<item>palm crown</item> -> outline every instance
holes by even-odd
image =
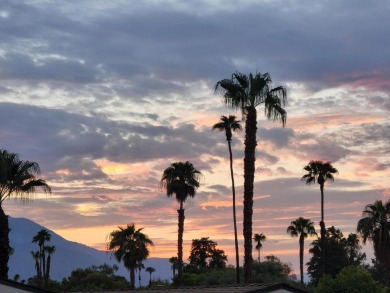
[[[171,197],[174,193],[178,202],[183,203],[188,197],[194,197],[196,193],[196,190],[199,186],[199,180],[201,175],[200,171],[196,170],[191,162],[185,161],[187,162],[176,162],[171,164],[164,172],[160,183],[161,187],[165,187],[167,195]]]
[[[333,182],[334,180],[333,174],[339,173],[337,169],[333,167],[331,163],[327,161],[328,162],[319,161],[311,160],[308,165],[303,168],[308,172],[308,173],[304,175],[301,179],[302,181],[306,181],[306,183],[310,185],[311,184],[316,182],[317,180],[317,183],[323,186],[325,182]]]
[[[259,73],[247,75],[237,72],[232,75],[231,79],[224,79],[216,83],[215,90],[216,92],[222,90],[224,91],[224,99],[226,104],[231,107],[237,109],[241,109],[244,116],[247,112],[247,109],[251,107],[253,108],[263,103],[265,104],[265,114],[268,119],[277,120],[281,120],[282,124],[285,126],[287,114],[283,107],[286,103],[287,99],[286,89],[281,86],[275,88],[271,88],[272,81],[269,73],[263,74]]]
[[[226,136],[226,140],[230,142],[232,139],[232,132],[238,131],[242,130],[242,125],[241,127],[240,121],[236,120],[236,116],[235,115],[231,115],[227,116],[222,115],[220,118],[220,122],[217,123],[213,125],[212,130],[226,131],[225,132]]]

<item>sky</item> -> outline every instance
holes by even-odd
[[[163,171],[173,162],[189,161],[203,174],[196,197],[185,202],[184,254],[187,259],[192,239],[209,236],[228,256],[229,262],[234,263],[232,197],[227,145],[224,133],[211,131],[212,125],[218,122],[221,115],[242,115],[224,104],[222,95],[214,93],[215,84],[235,73],[270,73],[275,86],[286,86],[288,95],[286,126],[265,120],[262,104],[258,108],[258,136],[254,196],[253,232],[266,234],[261,256],[273,254],[299,271],[298,240],[285,233],[290,222],[301,216],[312,220],[319,232],[320,192],[318,184],[308,186],[300,180],[305,173],[303,168],[311,160],[329,160],[338,171],[334,182],[325,186],[325,224],[341,229],[345,236],[354,232],[365,205],[390,198],[390,37],[390,3],[386,0],[369,1],[353,0],[328,1],[258,0],[200,0],[196,1],[154,0],[147,1],[59,0],[2,0],[0,4],[0,148],[19,154],[21,159],[39,162],[43,177],[53,189],[50,196],[38,193],[27,205],[11,199],[2,204],[7,215],[31,219],[70,240],[104,250],[110,233],[118,227],[133,223],[153,240],[152,257],[171,257],[177,254],[177,200],[168,197],[159,185]],[[234,134],[232,143],[237,194],[237,212],[241,262],[243,255],[242,213],[244,136],[243,132]],[[306,252],[313,238],[306,240]],[[370,254],[369,244],[363,247]]]

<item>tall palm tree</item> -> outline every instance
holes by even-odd
[[[263,245],[262,246],[262,242],[266,241],[266,236],[262,233],[259,234],[255,233],[253,239],[254,240],[256,244],[255,249],[258,250],[258,261],[260,264],[260,251]]]
[[[123,261],[125,267],[129,270],[130,276],[130,287],[135,289],[135,271],[137,263],[141,262],[146,259],[149,255],[149,247],[154,245],[151,239],[146,235],[142,232],[143,228],[137,229],[134,224],[123,227],[118,227],[118,230],[112,231],[109,236],[109,242],[107,246],[107,250],[112,252],[112,253],[118,262]]]
[[[173,274],[173,278],[174,278],[176,274],[176,270],[178,265],[178,258],[176,257],[171,257],[169,260],[170,264],[171,262],[171,267]]]
[[[233,169],[233,159],[231,146],[232,136],[232,132],[243,130],[242,129],[240,122],[236,120],[236,116],[230,114],[229,117],[225,116],[221,116],[220,120],[221,121],[213,125],[212,129],[214,130],[225,131],[226,138],[228,145],[230,161],[230,169],[232,184],[233,217],[234,227],[235,246],[236,260],[236,279],[238,285],[240,283],[239,262],[238,238],[237,235],[236,212],[236,202],[235,187]]]
[[[150,288],[152,283],[151,282],[152,279],[151,278],[152,273],[156,271],[153,267],[148,267],[144,270],[150,274],[149,286]]]
[[[39,251],[33,252],[35,251],[31,251],[31,254],[35,262],[35,266],[37,279],[40,284],[41,284],[42,276],[42,272],[40,266],[40,255]]]
[[[304,239],[308,237],[309,236],[314,236],[318,234],[315,231],[314,224],[311,220],[303,218],[304,217],[299,217],[299,218],[291,222],[291,224],[287,229],[287,233],[288,233],[293,237],[298,237],[299,235],[299,256],[300,266],[301,284],[304,284],[303,277],[303,269],[304,247]]]
[[[324,186],[326,182],[334,182],[334,176],[332,175],[338,173],[338,170],[332,166],[332,165],[329,161],[311,160],[308,165],[306,165],[303,169],[309,173],[304,175],[301,179],[301,181],[305,181],[309,185],[316,182],[320,185],[321,199],[321,219],[320,224],[321,242],[320,241],[321,248],[322,262],[321,268],[322,266],[322,273],[325,269],[325,259],[324,261],[325,253],[325,246],[324,248],[326,230],[324,220]]]
[[[194,168],[193,164],[187,161],[185,162],[176,162],[171,164],[163,173],[160,183],[160,187],[166,189],[166,193],[169,197],[175,194],[176,198],[180,205],[178,212],[178,277],[179,285],[183,284],[182,274],[183,264],[183,244],[184,222],[185,219],[183,205],[187,197],[194,197],[199,186],[199,181],[201,176],[201,172]]]
[[[51,238],[51,236],[50,232],[46,229],[41,229],[43,230],[38,231],[36,235],[33,237],[32,242],[34,243],[38,243],[39,249],[40,262],[40,266],[42,270],[43,276],[43,278],[46,282],[47,276],[46,259],[46,255],[45,242],[49,242]],[[43,280],[39,280],[40,283]],[[42,283],[39,284],[42,285]]]
[[[240,109],[243,115],[246,119],[245,128],[245,143],[244,170],[244,200],[243,219],[244,251],[244,268],[245,282],[249,284],[252,280],[252,225],[253,203],[254,178],[255,170],[255,153],[257,142],[256,136],[257,128],[257,112],[256,107],[263,103],[265,107],[265,115],[267,119],[281,121],[283,126],[285,125],[287,116],[286,112],[283,108],[286,103],[287,97],[286,88],[281,86],[272,89],[272,80],[268,73],[263,74],[259,73],[246,75],[238,72],[235,72],[230,79],[224,79],[217,82],[215,88],[215,92],[222,91],[224,98],[224,102],[229,106],[236,109]]]
[[[20,160],[17,154],[8,152],[7,150],[0,149],[0,279],[8,279],[8,261],[11,250],[9,242],[9,233],[8,216],[3,212],[2,204],[5,199],[13,196],[16,197],[23,201],[27,199],[37,191],[37,188],[41,188],[44,193],[51,193],[51,189],[45,180],[36,178],[40,173],[39,163]]]
[[[363,243],[365,244],[367,240],[371,241],[373,244],[375,255],[378,261],[384,265],[386,269],[388,278],[388,283],[390,286],[390,199],[385,203],[382,202],[382,200],[377,200],[372,204],[367,204],[363,212],[363,218],[359,220],[357,227],[357,231],[363,238]]]

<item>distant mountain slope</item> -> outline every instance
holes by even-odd
[[[85,268],[94,265],[98,266],[106,263],[111,265],[117,264],[119,268],[117,274],[124,276],[129,280],[129,274],[122,264],[117,263],[114,259],[110,259],[110,255],[104,251],[100,251],[79,243],[66,240],[54,232],[30,220],[23,218],[15,218],[9,217],[9,224],[11,229],[10,236],[10,243],[15,252],[10,256],[9,267],[9,278],[13,278],[14,274],[19,274],[21,278],[26,280],[35,275],[34,261],[30,251],[38,251],[38,244],[32,243],[32,239],[40,229],[46,229],[50,231],[51,235],[51,240],[48,244],[56,246],[56,250],[52,257],[52,263],[50,277],[61,282],[62,278],[68,277],[73,270],[79,268]],[[172,274],[168,259],[158,258],[150,258],[144,262],[145,268],[149,266],[154,267],[156,271],[151,278],[160,278],[163,280],[170,280]],[[146,285],[149,280],[149,274],[142,270],[141,275],[142,285]],[[138,286],[138,273],[137,275],[136,285]]]

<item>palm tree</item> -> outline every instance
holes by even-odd
[[[55,246],[46,246],[45,245],[44,250],[47,254],[46,269],[46,273],[44,278],[45,280],[45,287],[49,286],[48,285],[48,282],[50,278],[51,260],[51,255],[55,252],[56,248]]]
[[[315,231],[314,224],[311,220],[303,218],[304,217],[299,217],[299,218],[291,222],[291,224],[287,229],[287,233],[288,233],[293,237],[298,237],[299,235],[299,254],[300,268],[301,282],[302,286],[304,284],[303,277],[303,269],[304,247],[304,239],[308,237],[309,236],[314,236],[318,234]]]
[[[235,246],[236,260],[236,276],[237,284],[241,283],[240,282],[239,263],[238,237],[237,236],[236,212],[235,185],[234,181],[233,166],[233,159],[231,146],[232,136],[232,132],[236,131],[240,131],[242,128],[240,122],[236,120],[236,116],[230,114],[229,117],[221,116],[220,120],[221,121],[213,125],[212,129],[214,130],[225,131],[226,138],[228,145],[230,161],[230,169],[232,184],[233,217],[234,227]]]
[[[363,218],[359,220],[357,227],[357,231],[363,238],[363,243],[365,244],[367,240],[371,241],[373,244],[375,255],[378,261],[384,265],[386,269],[388,278],[388,283],[390,286],[390,199],[385,203],[382,202],[382,200],[377,200],[372,204],[367,204],[363,212]]]
[[[35,262],[35,266],[37,278],[39,284],[41,284],[42,276],[42,272],[40,266],[40,255],[39,251],[33,252],[35,251],[31,251],[31,254]]]
[[[173,279],[175,276],[176,271],[178,264],[178,258],[176,257],[171,257],[169,260],[169,261],[171,264],[171,268],[173,272]]]
[[[150,288],[152,283],[151,282],[151,276],[154,271],[155,273],[155,269],[152,267],[148,267],[144,270],[150,274],[149,286]]]
[[[320,241],[321,247],[322,263],[321,268],[322,266],[322,273],[325,269],[325,259],[324,261],[325,253],[325,249],[324,245],[326,230],[324,220],[324,186],[326,182],[334,182],[334,176],[332,175],[338,173],[338,170],[332,166],[332,164],[328,161],[324,162],[324,161],[315,160],[311,160],[308,165],[302,168],[309,173],[304,175],[301,179],[301,181],[305,181],[309,185],[316,182],[320,185],[321,199],[321,219],[320,223],[321,243]]]
[[[123,261],[125,267],[129,270],[130,276],[130,287],[135,289],[135,271],[137,263],[138,263],[146,259],[149,255],[149,251],[148,247],[154,245],[152,241],[148,237],[148,236],[142,233],[143,228],[137,229],[133,223],[132,225],[128,225],[124,228],[119,226],[118,229],[110,233],[109,238],[110,240],[107,246],[107,250],[112,252],[112,253],[118,262]]]
[[[263,242],[267,239],[265,235],[262,233],[259,234],[255,233],[253,239],[256,243],[256,245],[255,249],[258,250],[258,261],[260,264],[260,251],[263,245],[262,246],[262,242]]]
[[[142,262],[138,262],[136,265],[136,269],[138,269],[139,277],[139,287],[141,287],[141,270],[145,268],[143,263]]]
[[[255,152],[257,143],[256,139],[257,125],[257,112],[256,107],[263,103],[265,107],[265,114],[268,119],[281,121],[284,127],[287,115],[283,107],[286,103],[287,96],[285,87],[271,88],[272,81],[269,73],[261,74],[259,73],[246,75],[241,73],[235,72],[230,79],[224,79],[217,82],[215,88],[215,92],[222,91],[225,103],[229,106],[236,109],[240,109],[244,117],[246,117],[245,130],[245,137],[244,176],[244,201],[243,218],[244,252],[244,268],[245,282],[249,284],[252,280],[252,226],[253,200],[255,165]]]
[[[8,216],[3,212],[2,204],[5,199],[14,196],[23,201],[27,199],[37,191],[37,188],[41,188],[45,193],[51,193],[51,189],[45,180],[36,178],[40,173],[39,163],[20,160],[17,154],[0,149],[0,279],[8,279],[8,261],[11,250],[9,242],[9,233]]]
[[[38,243],[39,247],[40,266],[41,270],[42,268],[43,278],[46,282],[47,277],[46,258],[45,242],[49,242],[51,238],[51,235],[47,229],[43,229],[39,231],[38,231],[36,235],[33,238],[32,242],[34,243]],[[41,282],[41,280],[37,281]],[[39,284],[42,285],[41,283]]]
[[[185,218],[184,213],[183,204],[188,197],[194,197],[196,193],[196,189],[199,187],[199,183],[201,172],[194,168],[193,164],[187,161],[185,163],[179,162],[172,163],[163,173],[160,183],[160,187],[166,189],[166,193],[169,197],[175,194],[176,198],[180,205],[178,212],[178,277],[179,285],[182,285],[183,279],[182,280],[183,258],[183,244],[184,222]]]

